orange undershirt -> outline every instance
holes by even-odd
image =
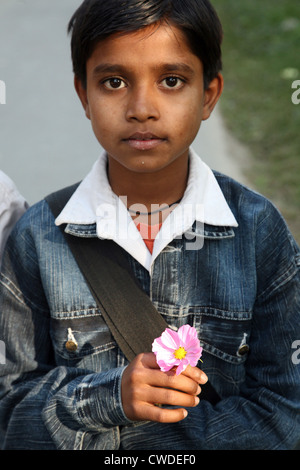
[[[162,225],[161,223],[156,225],[150,225],[141,223],[137,221],[136,226],[140,233],[147,247],[151,254],[152,254],[153,250],[154,241]]]

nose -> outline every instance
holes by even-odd
[[[128,95],[128,99],[126,111],[126,119],[130,121],[135,120],[140,122],[144,122],[150,119],[155,120],[159,119],[160,115],[157,96],[154,90],[149,86],[139,86],[138,88],[132,89]]]

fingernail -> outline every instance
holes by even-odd
[[[208,380],[208,378],[206,374],[204,373],[201,374],[201,379],[203,382],[207,382]]]

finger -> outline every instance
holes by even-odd
[[[135,374],[136,380],[140,382],[145,383],[153,387],[171,388],[180,390],[191,395],[197,395],[202,391],[198,384],[202,384],[207,381],[207,377],[205,373],[196,367],[192,367],[189,365],[184,372],[179,375],[176,375],[176,368],[173,369],[167,372],[162,372],[157,364],[155,355],[152,353],[145,353],[138,355],[132,363],[132,366],[141,366],[136,369]]]
[[[202,370],[197,367],[192,367],[188,364],[187,368],[180,374],[191,378],[199,384],[205,384],[208,380],[207,376]],[[141,363],[146,367],[159,370],[160,369],[157,363],[155,353],[145,353],[136,357],[140,359]],[[167,375],[172,377],[176,375],[176,367],[165,373]]]
[[[135,360],[139,361],[144,367],[154,369],[159,369],[159,367],[157,363],[155,354],[153,353],[144,353],[139,355],[138,355]]]
[[[178,390],[186,394],[193,395],[198,395],[201,391],[199,384],[188,376],[182,375],[177,376],[175,371],[164,372],[152,370],[152,373],[147,375],[147,382],[149,386],[153,389],[159,389],[157,388]]]
[[[146,402],[155,404],[164,405],[168,405],[180,407],[196,407],[199,403],[199,397],[182,392],[177,390],[158,388],[157,389],[149,388],[145,393],[144,397]]]
[[[166,409],[153,405],[145,404],[145,405],[140,413],[141,419],[144,421],[153,421],[163,423],[175,423],[181,421],[186,418],[188,414],[187,410],[183,408],[171,409]]]
[[[208,380],[207,374],[197,367],[191,367],[189,364],[188,367],[181,373],[184,375],[194,380],[199,384],[204,385]]]

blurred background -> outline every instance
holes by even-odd
[[[300,105],[292,104],[292,83],[300,77],[300,3],[294,0],[274,2],[270,0],[212,0],[224,26],[224,44],[223,48],[225,89],[219,105],[209,120],[204,122],[193,147],[212,168],[226,173],[269,197],[284,214],[296,238],[300,242]],[[11,177],[24,197],[32,204],[50,192],[82,179],[90,169],[101,150],[74,90],[69,38],[67,34],[67,23],[82,0],[0,0],[0,80],[6,84],[6,104],[0,104],[0,169]]]
[[[251,155],[247,176],[251,186],[271,199],[283,213],[296,239],[300,244],[300,104],[294,104],[291,98],[295,91],[292,87],[293,83],[300,80],[300,2],[296,0],[244,0],[240,2],[235,0],[211,0],[223,24],[224,34],[223,53],[225,88],[220,105],[226,128],[247,147]]]
[[[94,137],[74,89],[69,40],[67,33],[67,24],[76,8],[81,4],[81,0],[0,0],[0,79],[6,83],[6,105],[0,105],[0,168],[12,178],[21,192],[31,205],[53,190],[58,189],[70,183],[78,181],[87,173],[99,154],[99,145]]]

